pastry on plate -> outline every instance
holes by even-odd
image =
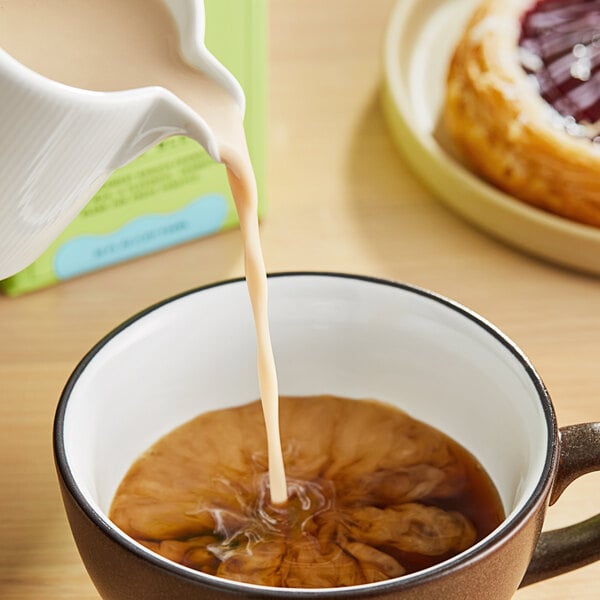
[[[449,69],[444,114],[446,126],[459,151],[472,169],[501,189],[521,200],[571,220],[600,227],[600,0],[483,0],[472,17],[456,48]]]

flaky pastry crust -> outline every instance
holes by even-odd
[[[562,125],[557,125],[557,113],[539,94],[520,64],[518,46],[522,15],[533,5],[533,0],[484,0],[471,19],[453,55],[448,75],[444,115],[445,124],[456,145],[471,168],[499,188],[519,199],[545,210],[578,222],[600,227],[600,145],[587,138],[576,137],[568,133]]]

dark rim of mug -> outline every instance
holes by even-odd
[[[533,493],[524,505],[501,530],[497,530],[473,547],[452,558],[427,569],[393,579],[357,586],[330,588],[274,588],[232,581],[212,576],[181,566],[135,544],[128,536],[106,522],[89,503],[79,488],[70,469],[65,451],[63,431],[65,415],[70,395],[79,377],[102,348],[109,342],[134,323],[156,310],[180,299],[212,288],[235,284],[245,281],[243,277],[220,281],[192,289],[163,300],[139,312],[115,328],[92,347],[75,368],[62,391],[55,414],[53,433],[53,446],[57,469],[68,491],[89,519],[107,536],[135,555],[174,576],[220,591],[251,596],[277,598],[283,593],[288,597],[296,599],[313,598],[323,595],[333,598],[362,598],[410,588],[440,578],[480,560],[496,550],[516,534],[544,502],[551,485],[551,475],[556,466],[558,442],[556,417],[549,394],[541,378],[523,352],[504,334],[484,318],[457,302],[434,292],[412,285],[369,276],[323,271],[291,271],[268,274],[269,279],[285,277],[317,277],[351,279],[364,282],[394,287],[429,298],[459,313],[478,325],[499,342],[517,359],[534,385],[543,409],[547,430],[546,458],[542,473]]]

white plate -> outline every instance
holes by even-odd
[[[497,238],[526,252],[562,265],[600,275],[600,229],[576,223],[529,206],[498,190],[469,171],[450,151],[439,133],[439,119],[444,96],[447,68],[454,48],[478,0],[399,0],[392,14],[385,40],[384,56],[385,78],[382,94],[385,115],[395,139],[409,166],[438,198],[471,223]]]

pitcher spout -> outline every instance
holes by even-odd
[[[138,118],[135,123],[131,124],[129,136],[119,151],[112,159],[109,166],[111,171],[124,166],[160,142],[172,136],[183,135],[192,138],[199,143],[216,162],[221,162],[217,140],[211,129],[203,118],[176,96],[161,86],[139,90],[140,94],[144,94],[146,107],[142,110],[138,99]]]

